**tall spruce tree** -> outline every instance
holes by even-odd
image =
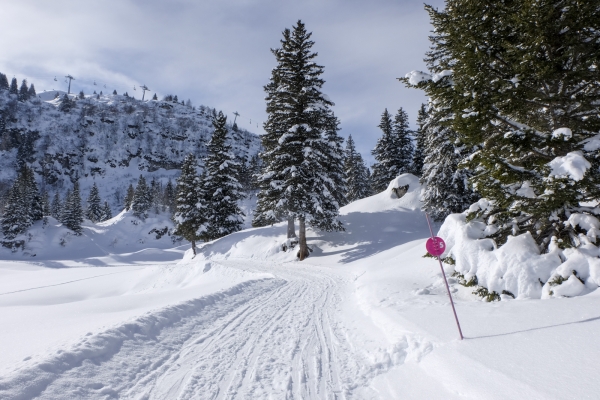
[[[51,207],[50,202],[49,195],[47,191],[42,192],[42,211],[44,216],[50,216],[51,214]]]
[[[300,224],[299,253],[300,261],[308,256],[308,247],[306,243],[306,223],[329,230],[342,230],[342,225],[337,219],[339,206],[336,193],[332,193],[330,171],[341,167],[328,165],[329,161],[342,163],[341,157],[323,153],[332,144],[332,135],[337,135],[334,118],[330,108],[333,104],[321,91],[324,81],[321,77],[324,68],[313,61],[317,54],[310,50],[314,44],[302,21],[298,21],[292,30],[284,29],[281,48],[271,50],[277,61],[277,65],[272,71],[270,81],[265,87],[268,118],[264,125],[266,134],[261,137],[264,150],[261,154],[263,161],[263,173],[258,179],[260,190],[253,225],[271,224],[284,219],[288,219],[288,237],[294,236],[293,221],[297,218]]]
[[[7,202],[5,206],[1,221],[2,229],[5,238],[11,240],[28,229],[32,223],[27,207],[25,195],[17,183],[15,182],[10,190]]]
[[[226,125],[227,118],[220,110],[217,117],[213,119],[214,132],[207,146],[208,153],[204,161],[205,168],[202,181],[203,196],[205,205],[206,225],[200,234],[212,240],[240,230],[243,224],[243,213],[237,204],[243,197],[242,187],[238,180],[240,168],[228,142],[228,131]]]
[[[491,206],[472,215],[494,224],[493,236],[499,244],[504,243],[508,235],[529,232],[544,249],[555,237],[559,246],[579,245],[578,232],[567,220],[572,212],[595,213],[586,203],[595,202],[600,198],[599,152],[597,147],[586,142],[600,131],[600,81],[597,74],[600,61],[600,8],[598,0],[584,1],[575,0],[475,2],[468,0],[447,0],[445,9],[440,11],[427,5],[434,28],[431,50],[426,61],[432,76],[411,73],[405,82],[424,89],[434,102],[451,110],[452,116],[450,123],[465,144],[479,148],[466,162],[474,173],[471,182],[477,191],[491,202]],[[556,172],[553,167],[563,165],[569,159],[577,159],[582,166],[581,173]]]
[[[105,221],[110,219],[114,216],[112,216],[112,211],[107,201],[105,201],[102,210],[102,214],[101,221]]]
[[[347,138],[345,153],[345,164],[346,188],[347,188],[345,196],[348,203],[370,196],[372,194],[371,187],[366,167],[361,155],[356,150],[354,141],[351,135]]]
[[[87,201],[86,218],[95,223],[103,220],[103,209],[101,204],[101,200],[98,188],[95,182],[94,183],[89,194]]]
[[[17,79],[14,77],[13,77],[10,84],[9,93],[14,95],[18,96],[19,93]]]
[[[427,118],[427,108],[425,104],[422,104],[418,112],[417,123],[417,130],[414,134],[414,138],[415,148],[412,161],[411,173],[419,177],[423,174],[423,167],[425,156],[425,147],[426,137],[424,133],[424,126],[426,122]]]
[[[27,82],[26,78],[25,80],[24,78],[20,87],[18,96],[20,101],[27,101],[29,98],[29,90]]]
[[[459,213],[465,210],[478,198],[468,186],[469,171],[459,167],[459,163],[469,154],[466,147],[458,142],[458,135],[448,127],[443,124],[443,111],[432,109],[422,127],[425,140],[425,148],[426,156],[424,162],[423,171],[420,181],[424,188],[422,197],[423,203],[422,207],[435,221],[443,221],[450,213]]]
[[[0,91],[7,90],[9,90],[9,86],[7,76],[4,74],[0,73]]]
[[[69,192],[64,204],[61,221],[67,228],[73,231],[78,235],[82,234],[83,213],[82,202],[80,194],[79,183],[77,180],[73,186],[73,190]]]
[[[133,215],[141,219],[145,219],[152,205],[152,201],[150,188],[147,184],[145,179],[141,174],[136,185],[131,207]]]
[[[51,204],[51,216],[60,221],[61,220],[62,210],[62,203],[60,197],[60,195],[58,191],[56,191]]]
[[[173,215],[175,211],[176,207],[176,193],[175,188],[171,180],[170,178],[165,188],[163,196],[163,204],[167,207],[168,207],[170,214]]]
[[[380,123],[378,127],[382,130],[382,137],[378,140],[375,149],[371,152],[377,161],[373,166],[373,174],[372,178],[375,191],[380,192],[386,189],[390,181],[398,176],[411,170],[413,150],[408,127],[408,115],[400,108],[393,121],[387,109],[385,109],[382,115]]]
[[[205,208],[203,202],[204,197],[200,178],[197,173],[197,160],[193,154],[189,154],[185,159],[183,163],[180,176],[177,180],[176,195],[176,206],[174,213],[173,220],[175,224],[175,234],[180,236],[187,240],[191,243],[193,254],[196,255],[196,241],[203,239],[199,231],[205,231]],[[204,237],[205,240],[209,238]]]
[[[29,88],[28,91],[28,96],[31,100],[31,98],[35,98],[37,95],[35,88],[33,83],[32,83]]]

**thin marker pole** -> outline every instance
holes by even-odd
[[[464,339],[460,325],[455,308],[454,304],[449,287],[445,274],[441,260],[440,256],[437,256],[438,261],[441,269],[441,271],[449,297],[453,312],[456,322],[461,340]],[[434,236],[431,223],[429,217],[427,213],[425,214],[431,235],[432,240],[434,240]]]

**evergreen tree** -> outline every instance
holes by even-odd
[[[6,239],[13,239],[18,235],[26,231],[32,224],[27,208],[26,202],[23,191],[21,191],[18,185],[17,182],[11,187],[6,205],[4,211],[1,222],[3,234]]]
[[[95,223],[103,221],[103,209],[101,204],[101,200],[98,188],[95,182],[90,190],[90,192],[87,201],[86,218]]]
[[[408,128],[408,115],[400,108],[393,122],[389,112],[385,109],[380,122],[379,127],[383,133],[382,137],[378,140],[375,149],[371,152],[377,161],[373,168],[373,174],[372,178],[375,191],[380,192],[386,189],[390,181],[394,179],[398,176],[411,170],[412,156],[413,151]]]
[[[85,98],[85,94],[84,94],[83,90],[81,90],[78,96],[80,98],[78,99],[83,99]]]
[[[162,188],[159,182],[153,177],[150,186],[151,209],[157,214],[160,212],[160,208],[162,200]]]
[[[424,161],[423,172],[420,180],[424,190],[422,197],[423,203],[422,209],[437,221],[443,221],[450,213],[459,213],[465,210],[478,198],[468,186],[469,171],[459,168],[459,163],[468,153],[464,145],[457,142],[458,138],[457,134],[441,123],[443,113],[438,110],[432,109],[428,114],[429,116],[422,127],[425,138],[425,146],[426,156]]]
[[[168,207],[170,213],[173,215],[175,211],[176,207],[176,194],[174,186],[171,180],[170,178],[165,188],[163,196],[163,204],[167,207]]]
[[[67,228],[73,231],[78,235],[82,234],[83,213],[82,202],[79,187],[79,183],[77,180],[73,186],[73,190],[69,192],[68,197],[66,198],[61,221]]]
[[[19,93],[17,79],[13,77],[11,81],[11,84],[9,89],[9,93],[14,95],[18,96]]]
[[[155,93],[152,98],[152,100],[156,100],[154,101],[158,100],[158,98],[156,94],[157,93]]]
[[[20,170],[19,177],[17,178],[18,184],[23,192],[29,218],[33,222],[40,220],[44,217],[43,208],[42,197],[39,191],[36,183],[33,169],[26,166],[23,166]]]
[[[29,93],[27,81],[26,79],[23,79],[20,89],[18,94],[19,100],[23,102],[28,100],[29,98]]]
[[[346,181],[346,202],[349,203],[369,196],[372,194],[369,177],[368,178],[367,168],[364,164],[362,157],[356,150],[354,140],[350,134],[346,143],[345,158],[345,164],[344,162]]]
[[[243,224],[243,213],[236,202],[243,198],[241,185],[238,180],[239,174],[239,166],[228,142],[228,131],[226,125],[227,117],[220,111],[217,118],[213,120],[214,131],[210,141],[207,146],[208,153],[204,161],[205,168],[202,183],[202,189],[204,193],[204,198],[206,221],[206,226],[197,233],[212,240],[240,230]]]
[[[152,205],[151,191],[146,182],[145,178],[141,174],[137,186],[136,186],[131,207],[133,211],[133,215],[141,219],[145,219]]]
[[[578,246],[579,234],[567,221],[571,212],[594,214],[594,208],[585,207],[586,203],[595,203],[600,197],[600,152],[585,142],[600,132],[600,81],[597,74],[600,61],[600,9],[598,1],[474,2],[467,0],[447,0],[445,11],[427,6],[434,27],[431,50],[426,61],[433,76],[426,80],[407,78],[406,82],[424,89],[437,107],[448,107],[451,119],[447,123],[458,133],[462,142],[478,150],[464,162],[475,173],[470,182],[481,195],[490,201],[491,206],[472,215],[492,224],[493,237],[500,245],[510,236],[528,231],[543,248],[547,248],[554,236],[560,246]],[[553,172],[552,165],[562,165],[566,157],[576,158],[585,168],[578,174]]]
[[[0,91],[7,90],[9,90],[9,86],[7,78],[8,77],[4,74],[0,73]]]
[[[125,208],[127,211],[130,210],[133,203],[134,198],[135,194],[135,190],[132,184],[130,184],[127,190],[125,198]]]
[[[70,99],[68,95],[64,94],[60,104],[58,108],[58,110],[66,113],[70,112],[71,110],[75,105],[74,101]]]
[[[113,95],[117,95],[117,91],[115,90],[113,90]]]
[[[426,137],[423,128],[427,118],[427,109],[425,104],[422,104],[420,109],[418,113],[417,124],[417,130],[415,133],[415,150],[413,156],[411,172],[415,175],[420,177],[423,172],[423,166],[425,155],[425,145]]]
[[[35,88],[33,83],[32,83],[29,88],[28,91],[28,97],[31,98],[35,98],[37,95]]]
[[[189,154],[185,159],[183,163],[180,176],[177,181],[176,208],[174,212],[175,234],[181,236],[191,243],[194,255],[196,255],[196,242],[202,238],[198,231],[204,229],[205,219],[204,214],[202,185],[197,174],[197,162],[194,154]]]
[[[68,189],[65,195],[63,203],[61,204],[60,217],[58,218],[60,222],[64,224],[64,218],[67,214],[67,207],[68,201],[71,196],[72,192],[71,189]]]
[[[293,222],[296,217],[300,224],[299,254],[300,261],[308,256],[305,226],[306,222],[330,230],[344,229],[337,219],[339,205],[330,185],[333,180],[328,173],[340,167],[328,165],[329,161],[342,162],[340,157],[324,153],[331,143],[336,129],[333,115],[329,108],[334,104],[320,91],[325,81],[319,77],[324,69],[312,60],[318,55],[310,51],[315,42],[310,40],[311,33],[307,32],[303,23],[299,20],[297,25],[284,31],[280,48],[271,50],[279,64],[272,71],[270,81],[265,87],[268,118],[264,126],[266,134],[261,137],[264,150],[261,154],[263,161],[263,172],[259,179],[260,191],[253,225],[271,224],[283,219],[288,219],[288,236],[293,236]]]
[[[102,216],[101,221],[105,221],[111,219],[112,217],[112,211],[107,201],[105,201],[102,210]]]
[[[51,208],[48,191],[44,191],[42,194],[42,211],[44,216],[50,216],[51,214]]]
[[[51,204],[51,211],[50,215],[56,219],[60,221],[61,220],[62,210],[62,205],[59,192],[57,191],[56,191]]]

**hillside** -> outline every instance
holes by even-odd
[[[206,145],[212,135],[212,121],[213,109],[204,106],[192,107],[170,101],[143,101],[120,95],[89,95],[82,99],[72,95],[73,107],[67,111],[58,110],[63,97],[54,98],[54,92],[23,102],[17,101],[16,96],[0,90],[0,189],[5,188],[14,179],[16,165],[22,162],[30,164],[35,171],[40,188],[51,193],[57,190],[63,192],[70,188],[74,179],[79,179],[84,199],[92,183],[97,182],[103,200],[108,200],[115,213],[121,211],[126,188],[142,174],[148,179],[155,178],[163,184],[178,175],[182,161],[187,154],[194,153],[200,161],[206,154]],[[242,129],[235,129],[229,124],[233,139],[233,153],[247,161],[260,150],[260,140],[257,135]]]
[[[110,254],[80,258],[57,269],[53,260],[39,260],[36,264],[11,261],[0,263],[0,315],[7,328],[0,331],[0,395],[9,398],[189,398],[424,399],[592,399],[600,388],[595,376],[595,356],[600,350],[590,339],[599,328],[597,309],[598,290],[573,298],[513,300],[504,296],[500,302],[487,303],[453,277],[449,280],[466,340],[460,342],[437,261],[423,257],[428,230],[420,205],[422,190],[416,178],[406,174],[393,181],[385,192],[352,203],[340,210],[346,232],[328,233],[308,229],[307,236],[312,252],[307,260],[298,263],[294,251],[284,251],[286,224],[243,230],[201,246],[195,259],[186,245],[157,253],[139,251],[119,256],[118,248]],[[124,214],[97,231],[93,240],[103,247],[107,237],[125,228],[128,217]],[[409,184],[408,193],[398,200],[391,188]],[[448,276],[454,268],[445,264]]]

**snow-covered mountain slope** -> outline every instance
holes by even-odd
[[[545,300],[509,300],[487,304],[451,277],[450,284],[466,339],[460,342],[437,260],[424,257],[428,227],[418,201],[421,189],[415,176],[403,175],[384,192],[344,207],[341,212],[346,232],[327,233],[308,230],[308,242],[313,251],[305,262],[296,261],[295,250],[282,251],[286,241],[286,224],[245,230],[203,245],[194,259],[189,249],[181,262],[151,265],[135,264],[112,268],[85,267],[54,269],[11,262],[0,263],[0,317],[10,329],[0,330],[0,353],[8,355],[0,374],[0,397],[14,398],[164,398],[445,399],[592,399],[600,389],[595,364],[600,347],[593,338],[600,327],[597,309],[599,290],[580,297]],[[409,184],[408,193],[398,200],[390,189]],[[48,330],[47,336],[31,333],[43,328]]]
[[[72,187],[72,181],[79,179],[82,193],[85,197],[94,181],[98,184],[102,199],[108,200],[115,211],[121,206],[128,185],[135,182],[141,173],[148,179],[155,177],[165,184],[169,178],[177,176],[184,157],[193,152],[200,161],[206,154],[206,145],[212,134],[212,109],[202,106],[195,108],[168,101],[142,101],[119,95],[86,96],[84,100],[74,96],[74,106],[69,112],[58,110],[62,98],[44,94],[44,102],[41,98],[20,102],[6,91],[0,91],[0,185],[5,184],[15,178],[15,167],[18,160],[27,162],[34,168],[41,188],[51,192],[57,190],[64,191]],[[234,153],[246,159],[259,151],[260,141],[259,136],[242,129],[234,130],[229,126],[231,136],[235,139],[232,144]]]

